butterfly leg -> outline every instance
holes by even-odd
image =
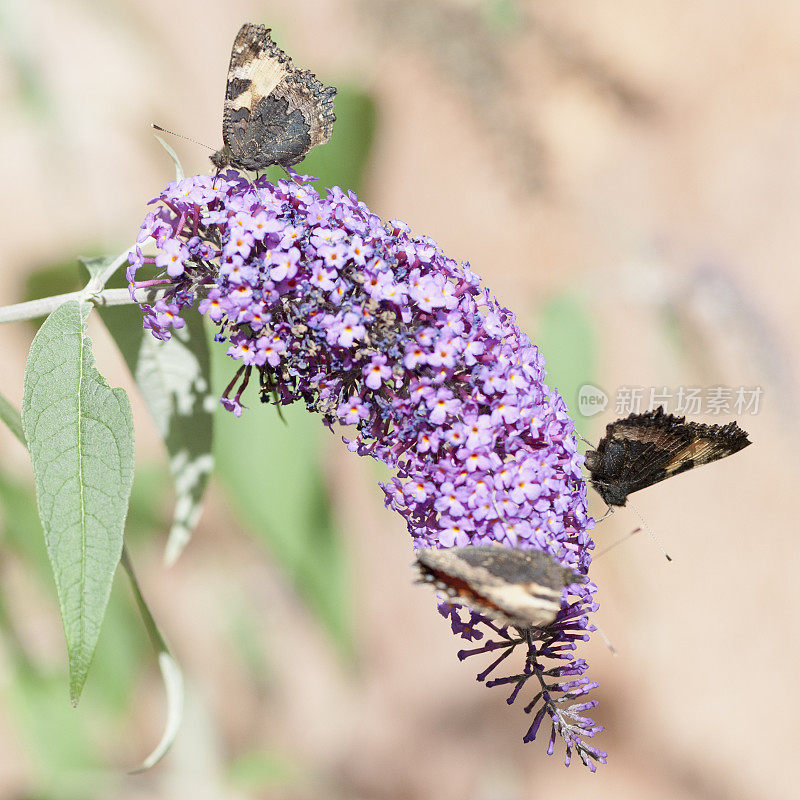
[[[614,513],[614,507],[612,506],[608,506],[606,511],[603,515],[603,516],[597,519],[596,522],[597,523],[601,522]]]

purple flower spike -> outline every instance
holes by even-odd
[[[431,238],[414,236],[398,219],[385,224],[351,193],[334,187],[324,198],[301,175],[272,184],[263,177],[251,184],[233,170],[212,180],[204,175],[171,184],[152,202],[160,204],[145,219],[128,271],[132,290],[160,279],[167,292],[154,306],[142,306],[146,327],[163,340],[182,324],[180,312],[194,305],[220,328],[214,339],[224,342],[239,368],[220,402],[237,416],[243,412],[242,395],[255,369],[264,400],[286,404],[300,399],[329,426],[344,425],[356,429],[345,442],[351,451],[377,459],[394,470],[394,477],[382,486],[386,504],[404,517],[415,548],[498,544],[542,550],[587,577],[593,548],[584,482],[571,419],[559,392],[546,387],[543,356],[468,266],[446,257]],[[596,609],[594,584],[588,581],[565,588],[560,613],[546,629],[501,628],[487,618],[448,603],[439,606],[456,636],[479,646],[459,654],[461,659],[485,652],[493,660],[477,677],[491,686],[506,686],[511,703],[525,693],[534,698],[524,710],[532,715],[525,741],[544,731],[551,753],[558,738],[565,744],[567,764],[575,752],[592,770],[606,755],[584,742],[601,730],[584,714],[595,704],[585,696],[594,686],[585,675],[587,663],[573,654],[594,629],[588,615]],[[525,655],[521,672],[499,677],[498,671],[513,651]],[[156,242],[156,257],[143,257],[142,248],[149,237]],[[135,281],[141,268],[157,271],[148,281]]]

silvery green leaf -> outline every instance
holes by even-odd
[[[214,398],[210,396],[209,361],[208,346],[201,317],[192,311],[185,327],[174,332],[172,338],[166,342],[156,340],[148,330],[144,332],[134,375],[167,448],[176,492],[176,501],[173,520],[166,547],[165,558],[168,564],[174,563],[188,542],[200,516],[202,498],[214,465],[212,451]]]
[[[164,558],[168,564],[174,563],[188,542],[200,516],[202,498],[214,465],[212,452],[213,424],[212,412],[218,403],[210,394],[209,361],[208,343],[201,317],[194,311],[188,311],[185,328],[174,331],[170,341],[157,341],[147,329],[130,334],[135,325],[141,326],[141,312],[135,307],[104,309],[102,313],[103,319],[119,347],[143,395],[167,450],[176,493],[176,504]]]
[[[108,282],[121,266],[127,262],[130,247],[117,256],[84,257],[79,255],[78,260],[89,273],[90,279],[84,291],[88,295],[102,291]]]
[[[69,656],[71,699],[76,702],[81,694],[96,646],[113,579],[122,548],[124,526],[133,477],[134,457],[134,434],[130,404],[123,389],[111,389],[95,367],[90,341],[85,334],[89,305],[71,301],[60,306],[44,322],[33,341],[26,366],[22,412],[22,422],[33,465],[39,514],[44,530],[46,545],[55,580]]]
[[[170,748],[174,741],[180,728],[183,716],[184,694],[184,683],[181,669],[168,650],[161,650],[158,655],[158,660],[166,695],[166,719],[162,736],[155,748],[143,761],[139,768],[133,772],[145,771],[157,764]]]
[[[106,268],[114,259],[108,256],[90,257],[79,256],[78,260],[88,272],[91,279],[96,279]]]

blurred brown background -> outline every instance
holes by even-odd
[[[27,453],[0,429],[0,464],[7,487],[0,565],[0,798],[420,798],[511,800],[567,795],[591,798],[767,798],[796,796],[793,761],[800,746],[797,685],[800,540],[793,493],[799,477],[797,214],[800,197],[800,6],[792,0],[613,0],[560,3],[499,0],[311,0],[304,2],[203,2],[3,0],[0,9],[0,146],[4,155],[0,304],[17,302],[32,292],[55,293],[78,254],[120,253],[133,241],[147,202],[174,173],[149,129],[151,120],[218,147],[229,46],[243,21],[264,22],[296,60],[359,101],[337,106],[340,129],[358,128],[347,108],[372,108],[375,136],[368,154],[349,133],[338,146],[365,156],[359,194],[381,217],[403,219],[479,272],[540,346],[572,410],[577,386],[590,381],[613,397],[619,386],[763,387],[760,412],[739,417],[756,445],[726,461],[648,489],[633,501],[675,559],[668,565],[646,536],[635,536],[599,559],[592,575],[600,587],[598,621],[618,652],[615,658],[599,638],[586,646],[610,763],[595,775],[544,756],[545,741],[522,745],[526,717],[473,679],[481,664],[456,661],[457,643],[425,590],[411,584],[409,540],[400,519],[384,510],[375,470],[322,433],[309,452],[327,487],[344,599],[333,611],[323,591],[310,604],[302,580],[239,513],[235,494],[215,482],[196,536],[177,565],[167,571],[161,562],[169,507],[161,445],[133,384],[98,319],[91,328],[101,371],[132,394],[141,472],[137,519],[146,518],[130,541],[145,593],[186,674],[187,707],[183,730],[165,761],[145,776],[124,775],[156,742],[163,720],[162,690],[151,653],[131,611],[127,585],[118,581],[95,667],[78,711],[68,707],[63,640],[51,578],[35,579],[39,528],[16,525],[32,507],[11,508],[30,482]],[[2,328],[0,392],[18,405],[32,326],[19,323]],[[597,530],[598,551],[640,524],[633,511],[622,509]],[[210,170],[206,150],[176,139],[187,174]],[[251,475],[288,455],[269,448],[240,455]],[[613,401],[604,413],[579,423],[592,442],[615,415]],[[325,586],[328,552],[312,552]],[[268,412],[255,406],[237,425]]]

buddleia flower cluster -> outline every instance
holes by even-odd
[[[414,235],[402,221],[383,222],[353,193],[334,188],[322,197],[309,178],[292,173],[289,180],[251,182],[233,170],[215,178],[203,174],[169,184],[153,202],[130,258],[130,288],[159,287],[161,299],[143,306],[145,327],[162,340],[185,323],[180,316],[194,306],[217,326],[216,338],[239,365],[220,402],[237,416],[243,412],[245,388],[257,379],[262,400],[280,404],[301,402],[342,434],[349,451],[380,460],[394,471],[383,487],[386,505],[404,517],[414,548],[496,544],[545,551],[583,576],[588,576],[592,546],[584,480],[572,422],[560,394],[546,385],[543,356],[467,265],[446,257],[431,238]],[[456,635],[478,646],[460,652],[460,658],[488,652],[495,659],[477,677],[488,685],[509,687],[511,704],[527,686],[534,696],[524,708],[533,718],[524,740],[549,727],[549,753],[560,738],[566,746],[566,764],[575,752],[593,771],[606,755],[586,742],[600,730],[584,713],[596,704],[586,696],[596,686],[586,675],[587,663],[574,655],[577,643],[589,638],[596,586],[588,580],[565,589],[560,614],[545,630],[503,629],[483,616],[446,602],[438,606]],[[524,654],[521,671],[499,677],[500,668],[515,650]],[[145,255],[142,246],[152,238],[156,255]],[[137,280],[143,267],[150,277]]]

